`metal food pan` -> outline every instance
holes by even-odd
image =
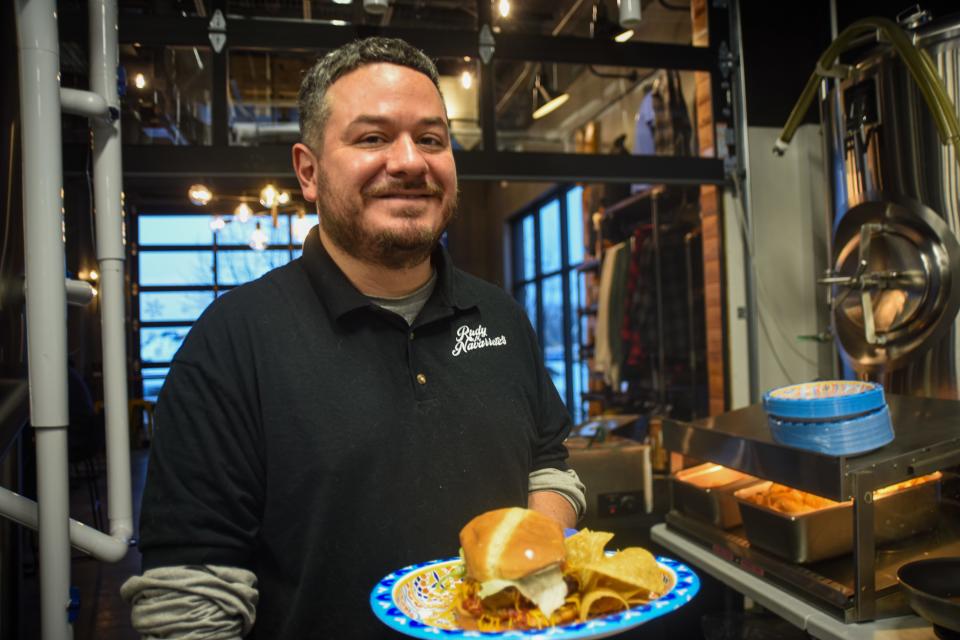
[[[707,463],[677,472],[672,478],[672,507],[685,514],[724,529],[735,527],[741,524],[740,510],[733,491],[761,482],[756,478],[713,463]]]
[[[853,549],[853,514],[852,501],[796,515],[787,514],[750,501],[749,497],[768,490],[772,482],[762,482],[734,492],[739,505],[747,540],[753,545],[795,563],[810,563],[850,553]],[[874,502],[874,534],[877,545],[906,538],[933,529],[937,525],[940,484],[938,475],[936,479],[880,496]]]

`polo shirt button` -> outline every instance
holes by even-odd
[[[409,338],[411,341],[414,340],[415,335],[413,331],[410,331],[409,336]]]
[[[426,376],[422,373],[418,373],[416,377],[417,382],[421,385],[425,385],[427,381]]]

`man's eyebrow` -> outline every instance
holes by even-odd
[[[383,126],[391,123],[391,119],[386,117],[373,115],[359,115],[350,122],[348,127],[359,125],[378,125]],[[447,121],[441,117],[427,117],[419,120],[418,123],[421,126],[440,126],[444,128],[448,127]]]

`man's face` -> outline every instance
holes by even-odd
[[[445,110],[438,90],[428,77],[407,67],[384,63],[362,66],[340,78],[328,90],[326,99],[331,112],[323,134],[322,148],[317,157],[317,203],[322,229],[341,249],[363,261],[391,268],[411,267],[428,258],[456,208],[457,180]]]

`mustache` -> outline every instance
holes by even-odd
[[[422,192],[431,197],[442,197],[446,191],[443,188],[436,184],[423,180],[417,181],[389,181],[369,187],[363,191],[363,196],[367,198],[372,198],[385,196],[397,193],[412,192]]]

